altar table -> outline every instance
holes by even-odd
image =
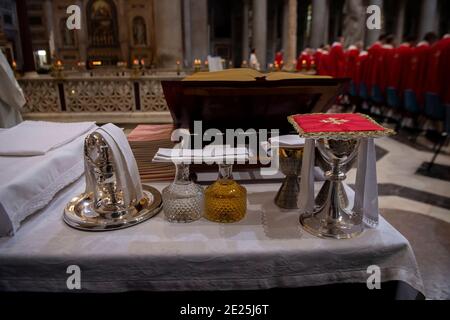
[[[419,292],[423,292],[423,285],[414,255],[408,241],[382,217],[378,228],[365,230],[359,237],[347,240],[333,240],[317,238],[303,231],[298,221],[299,213],[295,210],[283,211],[276,207],[273,201],[279,183],[245,184],[248,191],[248,213],[242,221],[231,224],[218,224],[203,219],[190,223],[170,223],[164,220],[163,211],[153,218],[134,227],[108,232],[89,232],[74,230],[62,221],[63,208],[70,199],[85,190],[83,177],[57,194],[49,205],[26,221],[14,237],[0,238],[0,291],[69,292],[66,281],[70,275],[66,270],[73,264],[81,269],[81,292],[172,291],[199,290],[248,290],[278,288],[296,288],[334,284],[357,283],[365,284],[370,275],[366,270],[373,264],[380,268],[382,282],[395,281],[406,283]],[[161,191],[167,182],[151,184]]]

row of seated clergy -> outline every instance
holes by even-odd
[[[341,44],[337,43],[333,45],[329,52],[318,50],[315,55],[318,73],[335,77],[347,77],[352,79],[352,86],[349,91],[351,95],[373,97],[377,102],[382,103],[387,100],[389,94],[393,90],[399,99],[408,98],[411,94],[417,102],[417,113],[426,107],[427,96],[432,95],[437,97],[442,105],[450,105],[450,35],[446,35],[435,43],[430,34],[415,46],[411,42],[405,42],[396,48],[390,41],[377,41],[365,52],[354,46],[350,46],[347,50],[343,49]]]

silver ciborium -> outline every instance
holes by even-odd
[[[339,239],[346,239],[355,237],[363,231],[363,225],[362,216],[354,212],[348,208],[348,200],[342,183],[346,178],[346,173],[349,169],[351,163],[357,154],[359,144],[359,140],[345,140],[319,139],[317,142],[317,147],[324,161],[328,164],[330,169],[325,172],[326,184],[321,196],[316,198],[317,202],[313,211],[304,213],[300,217],[300,222],[307,231],[317,236],[334,238]]]
[[[300,189],[299,177],[301,172],[303,152],[304,151],[303,147],[297,148],[279,147],[279,163],[281,172],[286,176],[275,198],[275,204],[279,207],[285,209],[294,209],[298,208],[297,202]]]
[[[85,192],[71,200],[66,206],[64,212],[64,221],[69,225],[80,230],[101,231],[117,229],[128,227],[144,221],[157,214],[162,209],[162,197],[158,190],[147,185],[142,186],[143,196],[140,200],[135,198],[129,190],[123,187],[119,180],[119,175],[124,176],[116,167],[115,157],[120,157],[121,155],[114,155],[111,148],[100,132],[96,131],[88,135],[85,140],[84,153],[86,188]]]

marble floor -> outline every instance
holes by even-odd
[[[379,202],[381,214],[409,240],[415,254],[424,281],[426,297],[430,299],[450,299],[450,238],[450,180],[444,180],[445,174],[438,178],[427,177],[416,172],[424,162],[429,162],[433,154],[425,148],[412,146],[390,138],[376,140],[376,145],[388,151],[377,163],[379,190]],[[450,156],[446,150],[436,158],[436,164],[443,169],[447,176],[450,172]]]
[[[438,179],[416,174],[417,169],[425,162],[429,162],[432,157],[432,153],[428,151],[422,151],[390,138],[385,138],[376,140],[376,145],[388,152],[377,162],[377,173],[380,197],[379,200],[381,208],[406,210],[433,217],[441,220],[450,223],[450,181]],[[436,158],[436,163],[445,166],[450,170],[450,156],[446,154],[441,154]],[[352,169],[348,176],[349,180],[354,179],[356,170]]]

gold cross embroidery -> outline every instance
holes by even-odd
[[[329,118],[321,120],[321,122],[326,123],[331,123],[333,124],[340,125],[349,121],[350,120],[342,119],[338,119],[333,117],[329,117]]]

